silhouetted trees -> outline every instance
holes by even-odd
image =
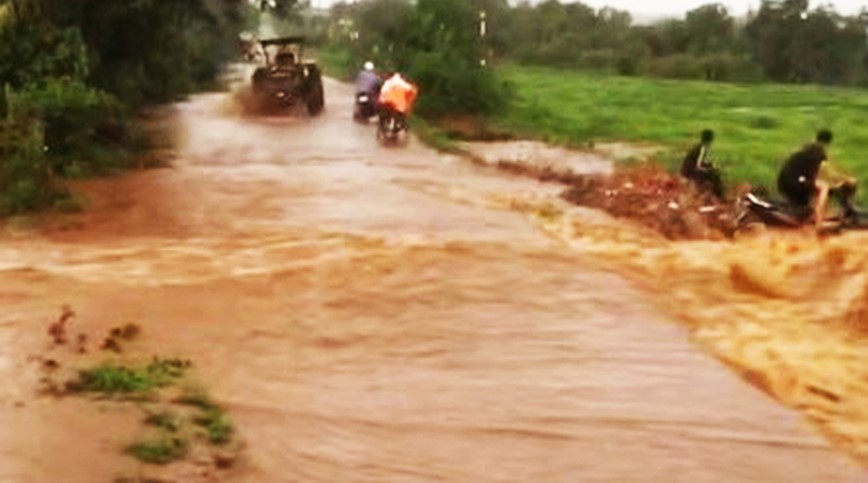
[[[723,80],[752,81],[765,79],[782,82],[858,85],[868,83],[866,36],[868,12],[853,16],[844,16],[825,6],[809,9],[807,0],[763,0],[759,10],[736,20],[722,3],[710,3],[687,12],[680,18],[672,18],[650,25],[635,25],[629,13],[611,8],[595,9],[580,2],[563,3],[553,0],[532,4],[526,1],[511,6],[506,0],[465,0],[474,14],[485,10],[488,29],[482,49],[497,58],[527,63],[579,68],[599,69],[621,74]],[[401,49],[404,41],[399,31],[409,25],[400,14],[413,6],[408,0],[363,0],[353,5],[347,4],[334,10],[335,15],[346,18],[349,10],[365,12],[366,18],[355,24],[361,38],[383,34],[391,39],[392,49]],[[448,19],[450,8],[465,9],[459,5],[438,9]],[[460,27],[469,32],[475,31],[476,25],[468,24]]]

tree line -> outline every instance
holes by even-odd
[[[523,63],[600,70],[623,75],[641,75],[721,81],[769,81],[793,83],[816,83],[842,85],[868,85],[868,10],[853,16],[841,15],[828,5],[809,9],[808,0],[763,0],[758,10],[738,20],[721,3],[710,3],[687,12],[682,18],[672,18],[649,25],[636,25],[628,12],[610,8],[595,9],[580,2],[566,3],[550,0],[535,4],[525,1],[512,7],[507,0],[465,0],[463,35],[476,35],[483,11],[487,28],[485,38],[478,42],[486,57]],[[420,31],[408,29],[406,12],[422,7],[405,0],[364,0],[360,2],[338,4],[331,9],[330,39],[351,29],[358,35],[356,48],[375,54],[413,49],[413,37]],[[444,12],[445,23],[452,22],[456,14]]]

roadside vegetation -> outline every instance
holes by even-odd
[[[133,158],[149,148],[149,139],[134,121],[137,112],[144,107],[176,100],[193,91],[212,86],[223,62],[233,56],[236,34],[250,19],[251,5],[243,0],[197,0],[190,2],[145,1],[122,4],[88,0],[0,0],[0,216],[49,207],[74,207],[74,201],[62,186],[65,178],[109,174],[129,167]]]
[[[819,128],[829,127],[837,134],[829,152],[835,162],[862,179],[868,179],[868,166],[862,161],[868,150],[868,129],[860,122],[868,105],[868,93],[860,89],[813,86],[787,86],[772,84],[712,84],[700,81],[661,80],[597,75],[553,68],[508,66],[499,70],[514,85],[515,97],[511,107],[502,115],[489,121],[495,128],[556,143],[583,146],[602,141],[646,142],[660,145],[663,149],[656,160],[675,171],[687,146],[698,141],[699,132],[704,128],[714,129],[718,134],[711,152],[729,180],[743,180],[755,184],[773,186],[778,169],[787,155],[812,139]]]
[[[366,59],[374,60],[383,71],[398,67],[422,87],[418,114],[426,119],[422,134],[439,148],[452,148],[444,130],[451,130],[455,117],[470,117],[487,128],[455,133],[467,137],[508,136],[540,138],[547,141],[584,147],[600,141],[624,141],[656,144],[663,148],[657,161],[674,170],[686,148],[705,127],[718,132],[713,152],[730,185],[741,181],[772,186],[779,165],[788,154],[812,139],[817,130],[828,126],[837,134],[830,153],[835,161],[855,175],[868,180],[868,171],[860,159],[868,144],[868,134],[857,123],[868,101],[860,87],[868,85],[867,15],[844,16],[828,5],[811,9],[806,0],[765,0],[747,18],[735,19],[723,5],[712,2],[673,18],[646,25],[636,24],[628,12],[610,8],[595,9],[580,2],[547,1],[512,5],[505,0],[427,1],[371,0],[335,4],[324,27],[320,56],[331,73],[349,79]],[[481,12],[485,12],[485,35],[480,35]]]
[[[423,89],[416,108],[417,113],[432,121],[446,116],[494,114],[505,106],[509,89],[498,79],[497,72],[479,65],[485,54],[485,47],[478,33],[478,14],[480,2],[473,0],[419,0],[412,3],[405,0],[374,0],[350,4],[341,2],[333,7],[330,21],[326,24],[327,34],[321,38],[325,43],[320,49],[320,57],[331,75],[347,79],[352,78],[366,60],[372,60],[382,73],[397,69]]]

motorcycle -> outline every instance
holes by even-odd
[[[757,225],[788,229],[796,229],[810,224],[813,213],[811,207],[797,207],[785,202],[772,200],[756,192],[750,191],[743,195],[738,202],[736,218],[736,231],[745,231]],[[854,229],[868,229],[868,213],[860,209],[851,207],[847,211],[839,215],[827,217],[820,226],[819,230],[820,234],[832,234]]]
[[[356,94],[356,97],[353,118],[357,121],[366,123],[370,121],[371,118],[377,116],[376,99],[370,93],[360,92]]]
[[[408,129],[406,116],[390,108],[384,108],[380,111],[377,133],[377,139],[383,142],[395,143],[402,139],[406,140],[406,134]]]

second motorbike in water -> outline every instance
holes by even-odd
[[[379,117],[377,132],[377,139],[382,142],[395,143],[403,140],[406,141],[407,137],[408,124],[406,115],[399,112],[386,106],[381,106]]]

